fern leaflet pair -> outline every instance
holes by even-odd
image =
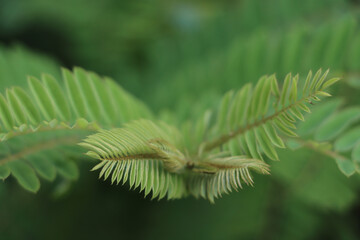
[[[263,174],[269,174],[269,165],[264,162],[265,157],[274,160],[278,160],[276,148],[285,148],[284,136],[296,137],[296,120],[304,120],[303,112],[310,112],[311,105],[322,97],[331,96],[325,90],[340,79],[336,78],[326,80],[328,72],[322,73],[320,69],[313,75],[309,73],[302,88],[299,88],[299,76],[287,75],[281,89],[275,76],[263,76],[253,89],[250,83],[235,93],[231,91],[224,96],[219,108],[215,110],[216,114],[212,114],[207,110],[204,117],[193,124],[185,124],[177,129],[164,123],[147,120],[139,120],[128,123],[123,128],[103,131],[88,137],[80,145],[89,149],[88,155],[101,161],[93,170],[100,169],[100,176],[106,179],[111,176],[112,182],[129,181],[131,187],[139,187],[147,195],[152,191],[154,197],[165,198],[165,191],[168,199],[189,195],[206,198],[212,202],[223,194],[241,188],[243,184],[253,185],[251,170]],[[169,181],[165,184],[160,180],[168,177]],[[157,169],[153,169],[155,161]]]

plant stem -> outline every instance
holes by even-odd
[[[80,140],[78,137],[70,136],[72,137],[65,137],[48,141],[42,142],[24,149],[21,151],[17,153],[9,155],[9,156],[2,159],[0,159],[0,166],[12,161],[16,160],[28,155],[45,150],[53,148],[59,145],[72,145],[76,143]]]
[[[73,127],[69,127],[61,125],[58,125],[54,127],[46,126],[42,126],[35,130],[30,129],[30,128],[24,131],[11,131],[7,133],[9,136],[5,141],[11,138],[32,134],[40,133],[44,132],[59,131],[69,130],[86,131],[95,131],[99,129],[90,125],[89,126],[85,128],[81,128],[77,126]],[[1,143],[4,140],[0,140]]]
[[[231,139],[250,130],[259,126],[275,118],[279,115],[285,112],[291,108],[302,102],[306,99],[314,95],[312,93],[312,95],[305,97],[302,98],[277,112],[267,117],[257,121],[243,128],[241,127],[238,129],[228,134],[226,134],[211,142],[206,143],[204,149],[206,151],[210,151],[222,145]]]
[[[299,139],[294,139],[303,146],[313,150],[329,157],[336,159],[342,160],[346,160],[346,157],[345,157],[341,155],[336,152],[329,150],[318,148],[312,143],[308,141],[306,141],[302,139],[298,138]]]

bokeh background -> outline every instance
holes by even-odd
[[[79,66],[113,78],[126,89],[147,103],[154,112],[170,121],[178,122],[197,116],[204,108],[217,104],[221,95],[228,90],[258,79],[261,75],[276,73],[280,79],[288,72],[305,73],[311,69],[328,68],[344,78],[344,84],[335,91],[342,98],[345,106],[360,104],[360,27],[360,0],[276,0],[170,1],[64,0],[60,1],[38,0],[0,0],[0,84],[3,89],[12,85],[22,85],[27,75],[39,76],[43,71],[59,77],[61,66],[68,67]],[[92,163],[80,160],[73,181],[56,179],[53,183],[44,181],[38,194],[29,193],[18,186],[12,177],[0,184],[0,239],[190,239],[360,239],[360,182],[358,176],[346,177],[338,169],[334,161],[313,152],[302,150],[281,153],[282,161],[272,163],[272,176],[255,175],[255,186],[225,196],[212,204],[204,200],[186,199],[173,201],[144,199],[142,194],[97,179],[97,173],[89,172]]]

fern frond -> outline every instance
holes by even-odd
[[[5,151],[0,154],[0,167],[4,173],[1,178],[7,178],[11,172],[22,186],[31,191],[37,191],[39,187],[39,181],[37,175],[49,180],[53,180],[53,172],[45,173],[42,160],[31,160],[44,153],[50,154],[54,152],[58,154],[57,149],[64,147],[61,155],[69,155],[70,144],[75,145],[81,138],[85,137],[84,133],[93,132],[100,129],[105,129],[120,126],[125,122],[143,117],[152,119],[152,115],[145,105],[125,91],[110,78],[101,78],[94,73],[86,71],[80,68],[74,68],[73,73],[66,69],[62,69],[63,81],[59,81],[50,75],[43,74],[41,80],[34,77],[28,77],[28,88],[13,87],[6,90],[5,94],[0,94],[0,147],[10,151]],[[66,169],[75,169],[66,164],[61,164],[57,161],[52,164],[67,177],[78,170],[67,171]],[[68,139],[62,142],[61,139]],[[65,156],[63,160],[69,158]],[[69,160],[68,164],[73,163]],[[64,171],[58,169],[65,169]]]
[[[85,139],[80,145],[91,150],[86,154],[102,161],[94,167],[93,170],[101,169],[99,177],[104,177],[105,180],[111,176],[111,182],[124,183],[129,180],[130,188],[140,188],[140,191],[144,191],[145,196],[152,192],[152,197],[161,199],[167,195],[167,199],[179,198],[185,194],[185,185],[182,176],[174,173],[182,171],[185,166],[185,157],[177,148],[181,148],[181,144],[179,134],[177,130],[165,124],[158,125],[148,120],[138,120],[124,125],[124,128],[108,130],[103,130]]]
[[[191,194],[197,197],[201,196],[212,201],[223,193],[229,192],[232,188],[237,189],[242,187],[241,182],[252,185],[253,181],[250,174],[251,169],[263,174],[269,174],[269,166],[262,161],[248,158],[244,156],[224,157],[224,153],[220,154],[204,156],[189,156],[182,153],[183,149],[180,135],[177,130],[165,124],[157,125],[147,120],[139,120],[126,124],[122,129],[103,130],[85,139],[80,145],[89,149],[88,155],[101,161],[93,170],[101,169],[100,176],[106,179],[110,177],[112,182],[124,183],[129,180],[130,187],[139,188],[145,192],[145,197],[151,190],[154,197],[162,198],[167,194],[169,199]]]
[[[151,118],[151,114],[144,104],[126,92],[112,80],[108,78],[101,78],[94,73],[86,71],[80,68],[75,68],[73,73],[66,69],[62,69],[63,77],[65,84],[65,88],[51,75],[44,74],[41,81],[32,76],[28,78],[29,90],[18,87],[7,89],[5,95],[0,95],[0,112],[2,141],[14,136],[26,134],[39,131],[45,131],[78,128],[88,128],[91,130],[99,129],[93,124],[89,124],[86,122],[95,123],[103,128],[118,126],[127,121],[143,117]]]
[[[233,190],[231,189],[237,190],[242,188],[242,182],[248,185],[253,185],[253,180],[251,176],[250,170],[253,170],[262,174],[269,174],[269,166],[261,160],[250,159],[245,156],[229,156],[231,157],[213,158],[208,159],[203,163],[208,167],[208,172],[203,172],[199,174],[193,173],[188,176],[187,183],[189,189],[189,193],[197,197],[202,197],[208,199],[213,203],[215,198],[221,197],[223,193],[227,194]]]
[[[309,108],[313,101],[319,101],[321,97],[330,95],[325,90],[337,81],[337,78],[325,81],[329,70],[322,74],[321,68],[313,77],[310,71],[302,88],[298,86],[299,75],[293,77],[290,73],[286,76],[281,89],[274,75],[269,77],[265,76],[260,79],[254,88],[248,84],[235,93],[229,92],[224,96],[218,112],[216,123],[212,130],[212,135],[215,140],[207,141],[204,146],[204,151],[211,151],[224,145],[231,151],[232,155],[246,155],[252,158],[259,159],[263,158],[263,153],[272,160],[278,160],[278,156],[275,147],[283,148],[284,144],[280,134],[282,134],[293,137],[298,135],[294,132],[296,119],[303,121],[304,117],[302,112],[310,112]]]
[[[69,158],[79,156],[68,151],[80,140],[79,136],[62,136],[58,134],[56,136],[42,135],[34,139],[34,136],[24,136],[20,139],[15,138],[1,144],[0,145],[0,179],[5,180],[11,174],[15,177],[21,186],[30,191],[35,192],[39,190],[40,186],[39,176],[48,181],[53,181],[57,175],[60,175],[66,179],[71,180],[75,180],[78,175],[78,170],[76,164]]]

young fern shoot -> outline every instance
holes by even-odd
[[[325,90],[340,79],[338,78],[326,80],[329,70],[322,73],[320,69],[313,75],[310,70],[303,87],[299,87],[299,76],[286,75],[284,82],[281,89],[275,75],[261,77],[254,89],[249,83],[235,93],[231,91],[224,96],[215,120],[210,122],[211,115],[206,111],[205,117],[186,129],[192,129],[192,131],[180,130],[166,124],[149,120],[138,120],[130,122],[121,129],[103,130],[86,138],[80,145],[91,150],[86,154],[101,161],[93,170],[101,169],[100,176],[106,179],[111,176],[111,181],[119,183],[129,181],[130,187],[139,188],[147,194],[152,193],[153,197],[173,199],[189,195],[205,198],[212,202],[223,194],[242,188],[242,184],[253,185],[251,170],[263,174],[269,174],[269,165],[264,162],[265,156],[273,160],[278,160],[276,148],[286,148],[282,136],[296,137],[296,120],[305,121],[302,112],[310,112],[310,108],[313,101],[320,101],[320,98],[330,96]]]

